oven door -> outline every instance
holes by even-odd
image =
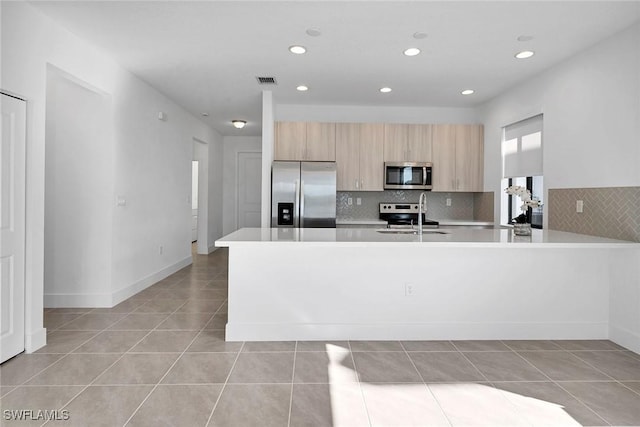
[[[431,183],[431,169],[432,167],[430,163],[385,163],[385,178],[384,189],[419,189],[430,190],[432,186]]]

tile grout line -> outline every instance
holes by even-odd
[[[166,376],[170,373],[173,368],[183,356],[201,333],[209,322],[207,322],[204,327],[201,328],[198,333],[196,333],[192,339],[185,348],[174,361],[165,372],[164,374],[152,388],[150,391],[141,402],[128,418],[123,425],[123,427],[127,425],[140,409],[162,382]],[[178,310],[186,304],[190,299],[185,299],[184,303],[175,309],[164,321],[159,323],[153,330],[149,331],[149,334],[154,331],[164,331],[156,328],[161,325],[165,321],[172,315],[178,312]],[[212,317],[215,316],[215,312]],[[219,309],[222,305],[218,309]]]
[[[402,341],[399,342],[405,353],[408,358],[425,386],[429,393],[433,398],[445,419],[448,423],[450,427],[454,426],[453,424],[442,407],[440,402],[438,400],[430,386],[426,382],[408,352]]]
[[[349,348],[349,352],[354,368],[358,385],[360,392],[361,397],[367,417],[368,422],[370,427],[372,426],[371,417],[364,393],[364,391],[362,386],[362,382],[360,378],[360,374],[355,361],[354,354],[351,343],[351,340],[347,340]]]
[[[450,341],[451,343],[461,356],[483,377],[485,381],[492,384],[488,379],[484,373],[477,368],[475,364],[474,365],[468,357],[467,357],[463,351],[461,351],[455,343],[455,341]]]
[[[107,367],[99,374],[87,385],[62,406],[61,405],[61,409],[63,409],[72,403],[75,399],[92,385],[98,380],[110,369],[128,354],[130,350],[136,346],[141,342],[154,331],[158,329],[156,328],[163,322],[160,322],[156,327],[150,330],[141,338],[119,357],[111,364]],[[178,309],[184,305],[184,303],[166,317],[168,318],[171,314],[175,313]],[[79,348],[87,342],[85,342],[80,346],[70,352],[69,354],[72,354],[72,352]],[[43,426],[49,423],[47,420],[42,426]],[[99,333],[92,337],[92,339],[99,335]],[[118,322],[119,320],[110,325],[109,327]],[[95,354],[106,354],[104,353],[92,353]],[[124,316],[121,320],[128,316]],[[107,329],[102,330],[106,331]]]
[[[606,424],[611,424],[588,405],[580,399],[575,396],[559,384],[553,379],[539,368],[532,363],[523,356],[517,351],[514,350],[514,353],[538,371],[548,379],[551,383],[556,385],[572,397],[599,418],[606,423]],[[572,354],[563,348],[562,351]],[[520,351],[526,351],[525,349]],[[555,351],[554,349],[550,351]]]
[[[294,386],[295,376],[295,372],[297,353],[298,341],[295,342],[293,364],[291,380],[291,389],[289,406],[288,417],[287,426],[290,427],[291,419],[292,406],[293,396]]]
[[[225,390],[229,380],[235,368],[237,362],[239,358],[243,351],[245,344],[244,340],[241,346],[237,353],[231,368],[220,391],[216,400],[212,408],[206,423],[204,427],[208,427],[212,419],[214,413]]]

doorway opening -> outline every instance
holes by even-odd
[[[209,145],[205,142],[193,138],[192,174],[191,179],[192,185],[190,198],[191,200],[191,230],[190,234],[191,238],[192,252],[207,255],[209,250],[208,246],[209,238],[208,224],[209,198],[208,193]]]

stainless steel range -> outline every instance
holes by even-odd
[[[379,203],[379,218],[388,222],[388,226],[410,226],[418,224],[418,220],[419,210],[418,203]],[[439,222],[434,220],[427,219],[423,212],[423,226],[429,228],[439,228]]]

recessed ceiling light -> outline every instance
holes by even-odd
[[[303,92],[308,90],[308,87],[305,85],[300,85],[295,88],[299,91],[303,91]]]
[[[469,95],[474,93],[474,90],[470,89],[466,89],[461,92],[462,95]]]
[[[523,42],[530,41],[534,39],[534,37],[529,35],[522,35],[518,37],[517,36],[517,40],[521,42]]]
[[[290,52],[294,53],[295,54],[303,54],[306,52],[306,48],[302,46],[296,45],[294,45],[289,47]]]
[[[378,90],[382,93],[388,93],[392,91],[393,90],[389,87],[383,87]]]
[[[418,39],[423,39],[427,37],[427,34],[423,32],[417,32],[413,34],[413,38]]]
[[[244,120],[232,120],[232,122],[231,122],[234,127],[238,129],[242,129],[246,124],[246,121]]]
[[[521,51],[514,56],[519,59],[524,59],[532,57],[535,53],[532,51]]]
[[[316,28],[310,28],[306,30],[306,34],[310,35],[308,36],[316,37],[320,36],[322,34],[320,29]]]
[[[416,48],[409,48],[404,51],[404,55],[409,56],[415,56],[421,53],[420,49]]]

